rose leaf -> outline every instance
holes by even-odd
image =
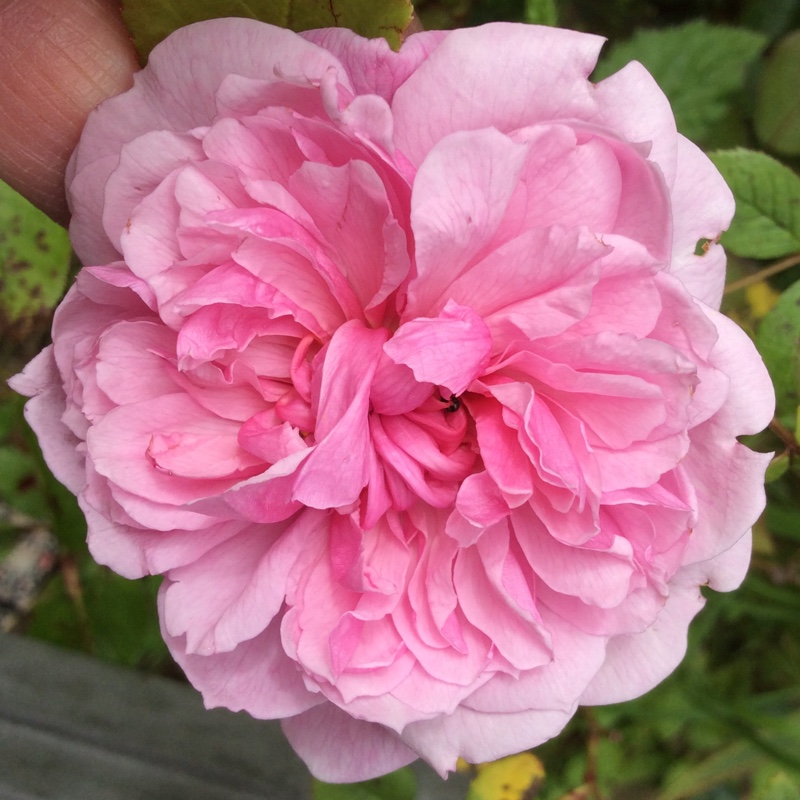
[[[797,88],[800,81],[800,31],[796,31],[780,41],[765,61],[759,80],[756,95],[754,120],[756,133],[760,141],[770,149],[785,155],[800,155],[800,105],[797,101]]]
[[[756,344],[774,383],[776,394],[777,415],[787,426],[792,427],[796,417],[796,411],[800,398],[800,280],[784,291],[773,309],[762,321],[756,336]]]
[[[67,232],[6,184],[0,181],[0,337],[20,341],[30,335],[37,319],[48,314],[61,299],[69,273],[71,249]]]
[[[178,28],[200,21],[224,17],[244,17],[258,20],[297,31],[326,27],[346,27],[367,38],[384,37],[396,50],[399,46],[403,32],[411,20],[413,9],[410,0],[383,0],[379,5],[369,0],[135,0],[122,0],[123,18],[131,34],[141,62],[145,63],[152,48]]]
[[[739,148],[712,152],[710,157],[733,191],[736,201],[736,213],[730,228],[721,239],[724,246],[734,254],[744,257],[763,259],[778,258],[800,251],[800,178],[791,170],[765,154]]]

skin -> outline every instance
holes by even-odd
[[[88,114],[100,102],[129,88],[138,65],[132,44],[120,16],[118,2],[108,0],[0,0],[0,85],[2,89],[0,108],[0,176],[59,223],[66,224],[69,216],[64,189],[64,171]]]

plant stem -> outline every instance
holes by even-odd
[[[762,281],[770,277],[788,269],[800,263],[800,253],[799,253],[782,260],[753,274],[735,281],[726,286],[723,293],[726,295]]]

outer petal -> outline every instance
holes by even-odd
[[[162,625],[162,633],[174,658],[182,668],[192,684],[202,694],[207,708],[224,707],[234,711],[245,710],[258,719],[276,719],[300,713],[324,701],[322,697],[307,690],[295,665],[286,655],[281,646],[278,621],[276,621],[257,637],[241,644],[233,651],[209,656],[193,655],[186,652],[183,637],[174,637]],[[158,600],[163,603],[164,594],[170,587],[166,581]]]
[[[62,421],[66,405],[66,399],[53,355],[53,346],[48,346],[28,364],[22,372],[8,381],[12,389],[31,398],[25,406],[25,419],[38,436],[47,465],[60,482],[77,495],[85,484],[84,459],[77,447],[79,440]]]
[[[284,721],[282,727],[291,744],[308,766],[313,775],[321,780],[329,782],[354,782],[366,780],[393,771],[414,761],[419,755],[402,743],[396,734],[379,724],[366,722],[353,718],[330,703],[326,704]]]
[[[679,138],[673,114],[668,99],[648,71],[639,62],[631,62],[616,73],[597,84],[595,91],[598,107],[596,122],[620,135],[626,142],[647,144],[649,148],[648,159],[658,165],[668,186],[672,187],[675,177],[678,156]]]
[[[414,749],[444,777],[456,767],[457,758],[461,757],[472,763],[479,763],[493,760],[534,747],[558,734],[570,719],[574,711],[540,710],[511,713],[479,713],[461,705],[452,715],[438,717],[432,720],[412,723],[403,732],[400,739]]]
[[[328,28],[303,32],[301,36],[330,52],[342,63],[356,94],[378,94],[390,103],[397,88],[414,73],[430,54],[449,34],[445,31],[428,31],[415,34],[406,39],[398,52],[393,51],[384,38],[366,39],[345,28]]]
[[[587,79],[593,69],[603,40],[599,37],[555,28],[497,23],[476,28],[458,30],[451,33],[405,83],[396,91],[392,106],[395,118],[395,140],[398,147],[417,166],[437,142],[450,133],[492,127],[508,132],[542,121],[558,119],[587,119],[594,116],[596,107],[593,90]]]
[[[673,586],[669,599],[652,625],[642,633],[613,637],[608,644],[606,662],[584,692],[579,702],[586,705],[599,705],[620,702],[637,697],[649,690],[672,672],[682,659],[686,651],[688,626],[690,621],[700,610],[705,602],[696,585],[686,586]]]
[[[726,317],[709,309],[708,313],[720,332],[720,339],[709,357],[712,365],[722,370],[730,379],[730,387],[727,401],[718,414],[691,431],[692,445],[683,465],[696,492],[700,511],[698,524],[690,541],[684,564],[706,560],[728,549],[749,530],[763,510],[766,500],[764,489],[764,472],[771,458],[770,454],[756,453],[735,441],[735,436],[759,432],[770,422],[774,409],[774,392],[763,362],[746,334]]]
[[[678,140],[678,157],[676,178],[672,189],[673,227],[673,258],[669,272],[681,280],[694,296],[713,308],[719,308],[725,279],[725,262],[724,251],[716,242],[722,232],[728,228],[734,212],[734,199],[731,191],[714,165],[700,149],[681,135]],[[694,255],[700,239],[709,239],[708,250],[702,255]]]

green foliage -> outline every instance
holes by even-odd
[[[15,338],[28,334],[36,318],[49,313],[55,306],[63,294],[70,264],[71,248],[66,231],[52,221],[6,184],[0,181],[0,335],[6,336],[14,328]]]
[[[402,34],[412,17],[413,10],[410,0],[382,0],[378,5],[371,0],[134,0],[122,0],[123,18],[132,35],[138,53],[143,63],[155,45],[177,29],[198,21],[231,16],[251,18],[299,31],[323,27],[342,27],[349,28],[366,37],[384,37],[396,50],[399,46]]]
[[[800,251],[800,177],[790,169],[766,154],[738,148],[733,150],[713,152],[709,155],[733,191],[736,201],[736,214],[730,229],[723,235],[722,242],[729,251],[741,256],[764,259],[776,258]]]
[[[669,99],[674,112],[679,131],[694,141],[703,142],[714,124],[725,117],[731,95],[742,88],[746,69],[765,46],[766,40],[763,35],[743,29],[708,24],[704,21],[695,21],[676,28],[640,31],[626,42],[613,46],[597,67],[595,78],[600,79],[615,72],[633,60],[638,60],[650,71]]]
[[[798,99],[798,87],[800,83],[800,31],[796,31],[781,40],[766,59],[759,78],[755,109],[755,130],[759,139],[768,149],[784,155],[800,155],[800,103]]]
[[[558,15],[555,0],[526,0],[524,9],[525,17],[525,22],[532,24],[538,24],[551,26],[555,26],[558,21]]]
[[[753,800],[800,800],[800,782],[783,771],[777,771],[764,778],[758,779],[752,799]]]
[[[416,779],[413,772],[407,767],[384,776],[368,781],[350,784],[328,784],[317,780],[313,780],[313,800],[413,800],[416,796]]]
[[[158,669],[169,663],[170,657],[160,634],[155,598],[160,580],[156,578],[130,581],[97,564],[88,556],[66,560],[56,578],[48,585],[36,607],[28,628],[29,635],[60,645],[85,649],[103,659],[127,666]]]
[[[775,307],[763,320],[758,332],[756,342],[763,359],[769,370],[776,390],[777,414],[783,422],[791,427],[794,423],[800,398],[800,280],[783,292]]]

